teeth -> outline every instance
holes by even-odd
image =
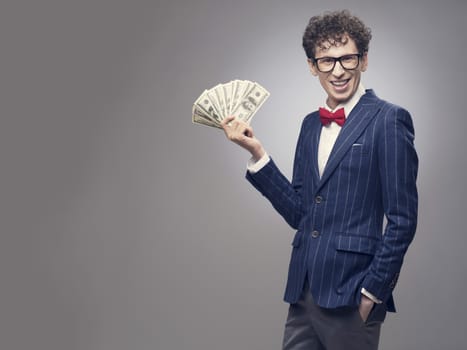
[[[343,81],[337,81],[331,82],[333,85],[338,86],[342,86],[344,85],[349,81],[347,80]]]

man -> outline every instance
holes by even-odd
[[[311,18],[303,36],[303,43],[311,73],[318,78],[327,95],[326,106],[308,115],[303,122],[296,149],[292,183],[285,178],[254,135],[252,128],[233,116],[225,119],[222,125],[228,138],[248,150],[252,154],[246,177],[272,204],[296,232],[294,239],[287,284],[284,298],[290,305],[284,333],[283,349],[365,350],[378,348],[380,328],[387,311],[395,311],[392,292],[396,284],[404,256],[416,230],[418,199],[416,185],[418,159],[413,145],[414,133],[411,117],[406,110],[378,98],[372,90],[364,90],[360,76],[368,67],[368,47],[371,36],[370,30],[360,20],[346,11],[335,11]],[[384,216],[388,222],[383,230]]]

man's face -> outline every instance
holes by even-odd
[[[336,62],[333,70],[325,73],[319,71],[313,61],[309,59],[308,63],[312,74],[318,77],[323,88],[326,92],[328,96],[327,103],[330,108],[334,108],[339,104],[348,101],[354,94],[359,86],[361,73],[366,70],[368,63],[368,58],[366,53],[360,58],[360,62],[356,69],[352,70],[347,70],[343,68],[340,62]],[[326,45],[326,48],[317,47],[315,51],[315,58],[330,57],[336,58],[347,55],[359,53],[353,39],[347,37],[346,44],[339,43],[337,45]]]

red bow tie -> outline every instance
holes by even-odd
[[[331,112],[324,108],[319,108],[319,113],[320,119],[323,125],[327,125],[331,123],[333,121],[337,123],[338,125],[343,126],[345,122],[345,113],[344,108],[341,108],[335,111],[336,112]]]

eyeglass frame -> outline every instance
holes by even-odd
[[[336,63],[339,62],[341,66],[344,70],[355,70],[359,67],[360,63],[360,59],[362,58],[364,54],[360,53],[356,53],[354,54],[349,54],[343,55],[339,57],[332,57],[326,56],[317,58],[313,58],[309,59],[312,60],[316,67],[319,72],[323,73],[327,73],[332,72],[335,68]],[[357,58],[357,63],[355,67],[356,68],[345,68],[343,64],[342,63],[342,59],[349,56],[356,56]],[[332,59],[334,62],[331,69],[324,71],[323,71],[319,68],[318,61],[322,59]]]

